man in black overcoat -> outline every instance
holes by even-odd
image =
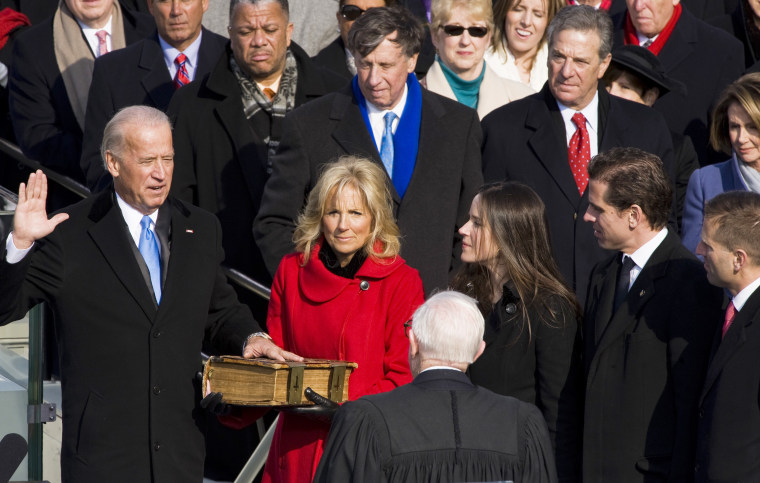
[[[760,404],[760,290],[760,218],[760,195],[753,192],[735,191],[721,194],[707,202],[701,240],[696,252],[703,257],[708,279],[712,284],[727,290],[731,298],[724,315],[720,319],[722,327],[716,329],[707,373],[699,400],[699,417],[695,473],[697,482],[760,481]]]
[[[591,156],[616,146],[634,146],[656,154],[663,160],[669,175],[673,178],[672,142],[663,117],[648,107],[609,95],[599,81],[610,63],[612,43],[612,25],[606,13],[586,5],[561,10],[549,26],[549,81],[540,92],[497,109],[484,119],[483,173],[486,181],[514,180],[527,184],[537,192],[546,205],[553,251],[562,275],[583,303],[591,270],[594,264],[609,255],[594,241],[593,232],[581,219],[589,203],[587,189],[574,179],[570,164],[569,145],[578,130],[570,119],[579,112],[585,116]]]
[[[351,84],[340,91],[323,97],[295,110],[286,117],[280,149],[272,159],[272,174],[267,183],[254,227],[254,235],[270,272],[275,272],[282,257],[293,250],[292,237],[294,222],[325,165],[344,155],[361,155],[383,166],[388,174],[394,212],[402,235],[402,255],[411,266],[419,270],[426,292],[447,286],[450,272],[458,265],[461,240],[455,230],[466,221],[471,201],[482,182],[480,159],[481,130],[476,111],[421,88],[413,73],[423,36],[421,26],[405,9],[396,7],[371,8],[355,21],[349,36],[349,45],[357,61],[358,73]],[[392,121],[389,130],[384,124],[386,117]]]
[[[177,81],[179,69],[176,58],[181,54],[186,55],[185,70],[188,78],[182,82],[197,80],[210,72],[225,48],[226,38],[202,27],[201,20],[210,0],[189,0],[175,5],[171,2],[152,0],[143,0],[149,7],[156,24],[156,31],[150,36],[137,43],[96,59],[89,93],[85,119],[85,127],[80,164],[90,190],[103,189],[110,181],[110,175],[106,172],[100,152],[103,130],[106,124],[119,109],[132,105],[148,105],[166,112],[173,94],[180,85]]]
[[[584,361],[586,381],[583,450],[583,478],[584,483],[611,482],[689,481],[693,478],[698,398],[704,379],[711,341],[720,311],[722,293],[708,284],[699,261],[682,245],[678,236],[667,224],[672,201],[672,188],[659,157],[635,148],[614,148],[593,158],[589,166],[589,206],[584,216],[601,247],[619,252],[598,264],[592,272],[583,323]]]
[[[55,313],[56,333],[61,356],[62,402],[64,413],[61,455],[62,481],[66,483],[139,482],[200,482],[203,478],[204,444],[198,402],[201,396],[194,378],[200,366],[200,346],[205,339],[225,354],[296,358],[271,344],[245,306],[239,304],[219,265],[223,257],[220,225],[212,214],[168,197],[174,165],[170,123],[164,113],[146,106],[133,106],[119,112],[107,126],[104,137],[108,169],[114,179],[113,189],[98,193],[48,220],[45,209],[46,177],[38,170],[21,189],[12,232],[6,241],[0,264],[0,324],[16,320],[38,302],[46,301]]]

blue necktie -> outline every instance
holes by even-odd
[[[393,135],[392,124],[397,116],[392,112],[387,112],[384,117],[385,125],[381,145],[380,156],[384,166],[390,178],[392,178],[394,157]]]
[[[154,234],[150,229],[151,221],[150,217],[146,215],[141,220],[140,224],[142,228],[138,246],[139,251],[143,257],[149,271],[151,282],[157,302],[160,303],[161,297],[161,267],[158,243]]]

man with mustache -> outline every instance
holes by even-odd
[[[98,59],[95,63],[86,112],[81,164],[88,186],[92,189],[102,189],[111,179],[103,166],[100,150],[104,126],[119,109],[132,105],[149,105],[165,112],[176,89],[210,72],[218,58],[224,51],[226,42],[225,38],[202,27],[201,22],[210,0],[140,0],[146,3],[155,21],[156,32],[134,45]]]

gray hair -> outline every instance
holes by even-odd
[[[437,293],[429,299],[415,311],[412,321],[412,329],[419,345],[419,352],[422,359],[435,359],[452,363],[472,363],[479,349],[484,333],[484,319],[475,299],[461,293],[449,290]]]
[[[288,0],[230,0],[229,9],[229,21],[231,22],[236,5],[237,6],[241,4],[248,4],[256,6],[265,4],[270,3],[275,3],[279,4],[281,8],[285,15],[286,19],[289,19],[289,7]]]
[[[606,58],[611,52],[613,44],[613,25],[607,12],[601,9],[598,10],[588,5],[577,5],[563,8],[559,10],[547,29],[547,36],[550,48],[553,44],[554,36],[560,32],[567,30],[573,30],[583,32],[596,32],[600,39],[599,56],[600,60]]]
[[[127,126],[145,126],[153,128],[165,125],[171,129],[171,123],[167,115],[163,112],[155,108],[143,105],[135,105],[123,108],[118,111],[107,124],[104,130],[103,139],[101,145],[101,156],[106,170],[108,170],[106,159],[106,153],[110,151],[118,159],[122,159],[126,148],[125,143],[126,134],[131,130]]]
[[[399,5],[388,7],[381,7],[369,9],[354,22],[348,34],[348,48],[355,55],[366,57],[389,36],[396,32],[396,37],[392,41],[400,46],[406,56],[411,57],[420,52],[425,33],[424,29],[418,20],[405,8]]]

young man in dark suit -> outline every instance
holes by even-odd
[[[704,379],[712,336],[723,295],[708,284],[699,261],[681,243],[676,233],[666,227],[672,204],[671,184],[658,157],[635,148],[613,148],[594,157],[589,165],[589,206],[584,216],[600,246],[618,253],[594,267],[590,281],[583,328],[586,387],[583,450],[583,481],[587,483],[604,482],[645,482],[653,479],[689,481],[693,476],[696,429],[696,404]]]
[[[472,109],[421,88],[414,74],[424,30],[409,12],[399,7],[371,8],[355,21],[349,35],[349,44],[357,63],[358,72],[352,83],[341,90],[311,102],[293,111],[286,117],[279,151],[272,159],[272,173],[265,188],[260,210],[254,225],[254,235],[270,272],[275,272],[282,257],[293,250],[292,237],[295,220],[324,165],[344,155],[361,155],[381,165],[386,171],[395,214],[403,239],[401,254],[411,266],[419,270],[426,292],[447,286],[450,272],[458,265],[461,240],[455,230],[466,221],[471,201],[482,182],[480,162],[481,131],[477,113]]]
[[[408,330],[410,366],[414,379],[411,383],[382,394],[367,396],[345,404],[337,411],[314,481],[320,483],[356,481],[435,481],[439,482],[486,481],[556,482],[557,478],[548,430],[540,412],[534,405],[475,386],[465,374],[466,368],[481,355],[485,347],[483,318],[474,299],[455,291],[444,291],[433,296],[416,311],[412,319],[404,325]]]
[[[726,289],[731,297],[720,329],[715,331],[711,359],[699,401],[699,418],[695,473],[697,482],[730,481],[760,481],[760,444],[758,437],[760,430],[760,295],[760,195],[745,190],[722,193],[706,203],[701,239],[696,252],[703,257],[708,280],[714,285]]]
[[[549,50],[549,79],[541,92],[513,102],[494,111],[484,119],[483,172],[486,181],[500,181],[506,179],[523,182],[535,190],[546,204],[554,254],[565,281],[573,287],[580,301],[585,300],[588,278],[594,264],[609,255],[594,240],[593,231],[581,221],[588,204],[586,165],[594,154],[616,146],[634,146],[656,154],[662,159],[669,175],[673,177],[672,143],[663,117],[647,107],[609,95],[600,82],[611,60],[612,25],[606,12],[582,5],[560,10],[548,28]],[[580,113],[583,117],[579,122],[583,130],[572,119]]]
[[[9,79],[9,98],[11,118],[18,143],[25,155],[79,181],[85,180],[79,165],[81,154],[86,104],[95,59],[105,51],[109,52],[136,42],[149,35],[154,26],[151,17],[129,11],[113,0],[64,0],[49,19],[25,30],[15,40]],[[96,35],[104,36],[102,42]]]
[[[104,188],[110,178],[103,165],[100,151],[103,129],[112,116],[120,109],[132,105],[149,105],[165,112],[175,90],[187,83],[200,78],[210,72],[225,48],[226,38],[203,28],[201,22],[209,0],[193,0],[178,2],[151,0],[143,0],[149,7],[157,28],[152,35],[133,45],[97,59],[95,63],[87,104],[82,152],[80,164],[89,188],[95,190]],[[179,63],[184,58],[183,68]]]
[[[62,481],[67,483],[112,482],[200,482],[203,478],[204,443],[198,403],[200,396],[195,380],[202,341],[207,340],[223,353],[276,358],[301,359],[276,347],[260,329],[247,307],[240,305],[219,266],[223,255],[219,222],[207,212],[168,197],[173,171],[173,152],[170,123],[164,113],[146,106],[131,106],[119,112],[105,128],[104,145],[108,169],[114,179],[114,189],[95,195],[48,219],[45,208],[46,178],[39,170],[21,187],[14,222],[14,231],[8,236],[0,263],[0,324],[16,320],[37,302],[46,301],[55,313],[56,333],[61,354],[62,398],[65,413],[61,453]]]

